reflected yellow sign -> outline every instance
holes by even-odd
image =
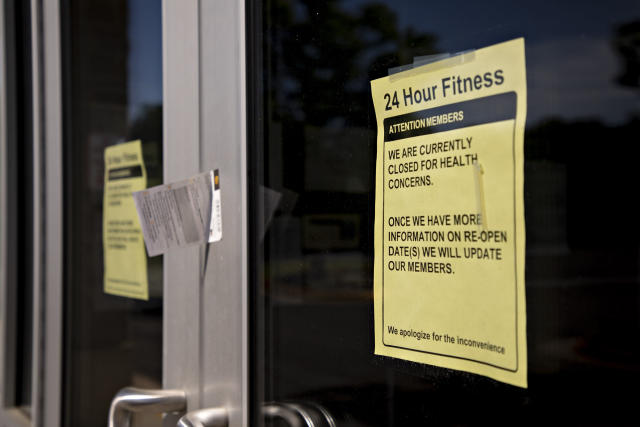
[[[521,387],[527,387],[526,317],[524,283],[525,241],[523,190],[523,145],[526,108],[526,85],[524,39],[517,39],[433,63],[371,82],[378,127],[377,147],[374,293],[375,315],[375,354],[475,373]]]
[[[147,177],[142,155],[141,143],[139,140],[105,148],[105,173],[103,215],[104,282],[104,293],[145,300],[149,299],[147,271],[147,263],[142,232],[132,194],[133,192],[145,189]]]

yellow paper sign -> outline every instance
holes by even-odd
[[[105,173],[103,215],[104,282],[104,292],[111,294],[133,298],[148,300],[147,258],[145,252],[142,232],[133,198],[132,193],[146,188],[146,172],[142,155],[141,142],[139,140],[105,148]]]
[[[526,85],[524,39],[517,39],[420,67],[371,82],[378,127],[377,146],[374,289],[376,354],[480,374],[521,387],[527,387],[526,321],[524,274],[525,236],[523,190],[523,145],[526,108]]]

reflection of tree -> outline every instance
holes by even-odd
[[[637,159],[640,152],[635,136],[640,132],[640,118],[631,118],[625,125],[608,126],[596,120],[587,120],[570,122],[558,119],[551,119],[527,130],[525,137],[525,157],[530,166],[542,162],[564,165],[567,176],[566,186],[567,228],[570,247],[584,247],[612,251],[631,246],[637,247],[640,236],[640,224],[637,220],[638,210],[631,206],[630,198],[637,181]],[[535,210],[556,208],[547,203],[564,203],[559,200],[551,201],[546,199],[547,189],[525,188],[526,196],[530,201],[525,210],[530,213]],[[638,262],[634,253],[633,265]],[[532,197],[536,193],[540,198]]]
[[[640,118],[637,111],[632,113],[627,123],[613,126],[606,125],[596,118],[571,121],[553,118],[528,126],[525,137],[525,156],[530,167],[528,172],[532,177],[537,166],[543,164],[561,165],[566,174],[566,188],[561,192],[566,195],[566,200],[549,200],[547,189],[528,187],[526,193],[528,201],[526,209],[529,213],[555,209],[554,204],[563,204],[567,210],[566,228],[569,246],[573,248],[588,248],[592,250],[620,251],[630,246],[637,247],[640,236],[640,226],[637,220],[638,210],[629,205],[629,191],[637,181],[637,160],[640,150],[635,142],[640,126]],[[634,88],[640,88],[640,19],[618,26],[612,42],[614,47],[621,57],[624,67],[616,80],[621,85]],[[605,227],[598,232],[593,232],[600,226]],[[634,254],[632,264],[634,269],[636,263]]]
[[[617,52],[621,55],[624,66],[623,73],[616,78],[617,82],[624,86],[634,87],[636,88],[640,87],[640,20],[636,20],[622,25],[617,28],[614,39],[614,45]]]
[[[370,3],[353,10],[344,9],[338,0],[329,0],[318,2],[303,0],[296,2],[277,0],[267,5],[268,13],[266,49],[270,54],[266,65],[276,81],[269,82],[273,113],[278,117],[298,120],[310,125],[343,124],[347,122],[351,125],[366,125],[370,98],[369,80],[386,75],[388,68],[412,62],[414,56],[435,54],[435,36],[419,33],[409,28],[402,30],[398,28],[395,12],[382,4]]]

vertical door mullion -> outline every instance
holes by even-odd
[[[42,103],[42,78],[41,15],[42,11],[38,0],[31,0],[31,43],[32,99],[33,177],[33,199],[32,203],[33,213],[33,249],[32,262],[33,274],[32,278],[33,294],[33,314],[32,323],[33,331],[32,340],[31,415],[32,425],[40,425],[40,381],[42,353],[41,336],[43,279],[42,234],[44,230],[42,219],[43,207],[42,203],[43,197],[41,185],[43,181],[42,128],[43,114]]]
[[[39,288],[42,292],[41,299],[40,335],[33,335],[39,340],[41,349],[38,365],[34,365],[34,379],[38,373],[38,386],[34,388],[32,401],[36,402],[34,418],[43,427],[57,427],[61,420],[62,372],[62,308],[63,300],[62,277],[63,263],[62,196],[63,192],[62,147],[62,93],[60,0],[38,2],[41,16],[42,28],[40,39],[41,47],[41,115],[40,119],[42,136],[41,148],[43,172],[41,210],[44,216],[42,221],[41,268],[43,279]]]
[[[225,407],[229,410],[231,426],[248,425],[247,360],[247,245],[246,145],[244,15],[244,2],[235,0],[213,1],[191,1],[163,0],[164,72],[164,135],[165,183],[183,179],[193,174],[219,168],[221,181],[223,240],[211,244],[206,265],[204,247],[177,249],[165,255],[165,297],[164,388],[185,388],[188,398],[188,410],[212,407]],[[200,272],[205,264],[208,270]]]
[[[195,0],[163,0],[163,139],[164,183],[184,179],[199,172],[200,143],[199,120],[200,87],[199,82],[199,2]],[[199,247],[175,249],[164,255],[163,378],[163,388],[184,389],[187,394],[188,410],[200,407],[200,338],[199,309],[200,291],[199,286],[200,256]]]
[[[203,365],[202,370],[204,384],[203,407],[228,407],[231,426],[248,426],[248,386],[247,233],[247,201],[245,69],[245,15],[244,2],[236,0],[201,1],[200,19],[201,37],[201,170],[220,169],[223,235],[221,242],[211,243],[207,270],[202,290]]]

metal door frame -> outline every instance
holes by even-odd
[[[198,45],[197,4],[191,1],[163,1],[163,151],[163,183],[184,179],[199,172],[199,116],[198,112],[199,98],[198,71],[197,67]],[[199,382],[198,368],[199,364],[199,278],[200,254],[197,246],[171,251],[164,255],[164,285],[163,340],[163,388],[183,389],[186,393],[189,407],[197,405]]]
[[[188,411],[212,407],[224,407],[229,411],[230,426],[247,426],[248,420],[247,208],[245,65],[245,21],[244,2],[236,0],[163,0],[164,158],[165,183],[212,169],[220,169],[223,231],[222,241],[210,244],[208,253],[204,247],[172,250],[165,256],[164,271],[165,313],[163,375],[163,387],[183,389],[187,392]]]
[[[5,356],[13,351],[11,340],[17,332],[14,324],[7,322],[6,314],[15,304],[12,279],[7,273],[7,265],[11,262],[5,238],[0,239],[0,348],[0,422],[7,426],[58,426],[60,421],[62,340],[62,119],[60,53],[60,13],[58,0],[45,1],[31,0],[32,99],[33,117],[33,231],[33,343],[31,411],[28,415],[11,405],[14,386],[10,373],[13,368],[11,360],[5,360]],[[0,3],[0,170],[5,171],[8,165],[7,150],[7,139],[14,137],[9,117],[7,91],[11,76],[7,76],[7,46],[5,38],[5,20],[6,2]],[[7,210],[7,196],[12,189],[8,187],[4,174],[0,174],[0,236],[5,236],[8,231]]]

